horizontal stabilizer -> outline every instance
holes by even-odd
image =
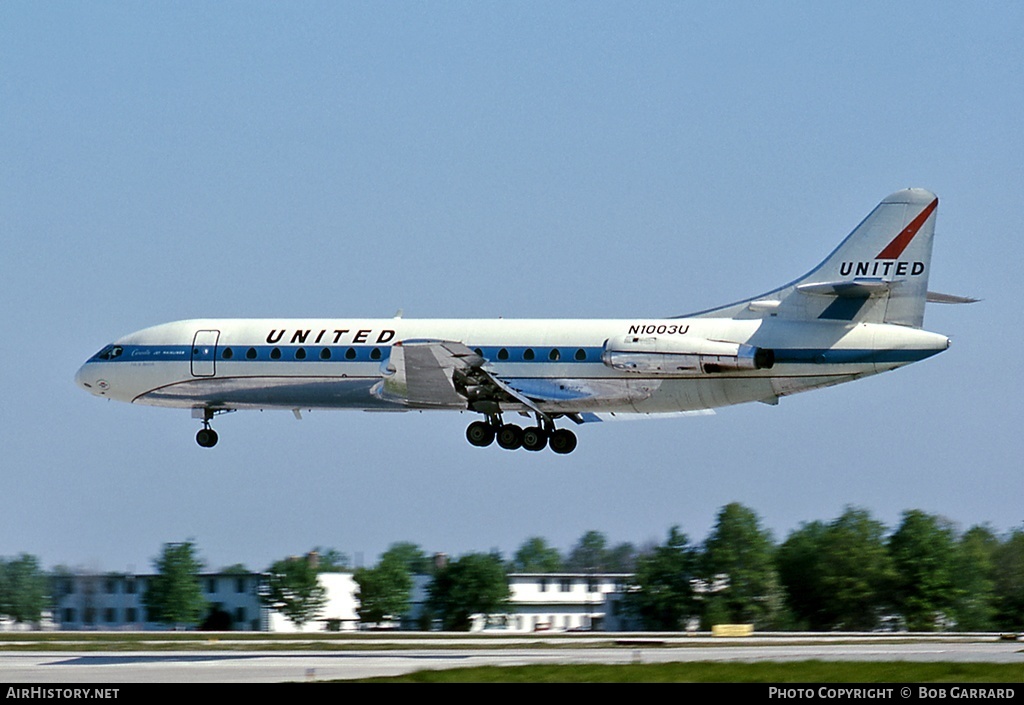
[[[796,287],[798,291],[809,294],[833,296],[844,298],[868,298],[874,296],[880,296],[890,291],[892,287],[892,282],[879,279],[853,279],[855,280],[801,284]]]
[[[979,302],[981,299],[974,298],[940,293],[939,292],[927,291],[927,302],[931,303],[954,304],[967,304]]]

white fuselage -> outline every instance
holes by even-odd
[[[929,357],[949,347],[947,337],[906,326],[886,324],[698,317],[679,319],[571,320],[349,319],[200,319],[163,324],[125,336],[87,361],[76,374],[76,382],[96,396],[158,406],[216,409],[268,409],[347,408],[380,410],[424,407],[393,400],[380,392],[394,344],[415,341],[458,341],[481,354],[488,369],[550,413],[621,412],[659,413],[708,409],[752,401],[774,402],[781,396],[861,378]],[[625,336],[688,345],[690,340],[721,341],[772,350],[775,363],[767,369],[660,369],[654,364],[624,369],[608,363],[608,342]],[[466,404],[431,405],[431,408],[466,409]],[[506,410],[525,410],[521,405],[505,403]]]

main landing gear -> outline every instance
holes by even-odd
[[[574,433],[567,429],[556,429],[550,419],[538,417],[538,424],[524,429],[517,425],[504,423],[498,415],[489,415],[487,421],[476,421],[470,424],[466,431],[467,440],[474,446],[483,447],[489,446],[496,440],[499,446],[508,450],[523,448],[529,451],[541,451],[546,445],[554,452],[560,454],[569,454],[577,447],[577,439]]]

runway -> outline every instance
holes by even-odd
[[[737,661],[746,662],[817,659],[828,660],[1020,663],[1024,681],[1024,643],[1005,641],[941,643],[920,642],[898,643],[876,643],[869,639],[840,643],[741,645],[700,644],[695,646],[650,648],[640,645],[609,648],[525,648],[519,647],[478,649],[451,647],[353,651],[268,651],[96,652],[80,653],[58,652],[0,652],[0,682],[52,684],[65,683],[262,683],[365,678],[398,675],[424,669],[446,669],[472,666],[593,663],[617,664],[697,661]]]

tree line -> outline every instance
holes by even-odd
[[[726,623],[750,623],[760,630],[862,631],[880,629],[983,631],[1024,630],[1024,527],[1001,536],[983,524],[961,532],[947,519],[918,510],[904,511],[899,525],[891,531],[862,508],[848,507],[835,520],[804,522],[778,544],[754,511],[736,502],[721,508],[711,531],[702,543],[692,543],[678,526],[670,528],[664,541],[638,547],[630,543],[610,544],[601,531],[587,531],[565,555],[541,537],[528,537],[507,561],[497,552],[467,554],[438,563],[412,542],[393,543],[374,566],[354,569],[359,617],[363,623],[394,623],[409,612],[414,574],[431,576],[419,628],[439,623],[446,629],[468,629],[474,614],[501,614],[511,611],[507,573],[629,573],[621,603],[627,620],[637,629],[672,630]],[[203,567],[192,542],[165,544],[143,598],[153,620],[172,625],[199,625],[207,608],[196,577]],[[308,556],[278,560],[266,570],[261,600],[300,625],[314,618],[326,598],[316,576],[321,571],[349,570],[348,557],[333,549],[318,549]],[[43,572],[36,557],[24,554],[14,559],[0,559],[0,615],[18,622],[34,622],[52,603],[53,576]],[[245,566],[233,566],[220,572],[246,571]]]

